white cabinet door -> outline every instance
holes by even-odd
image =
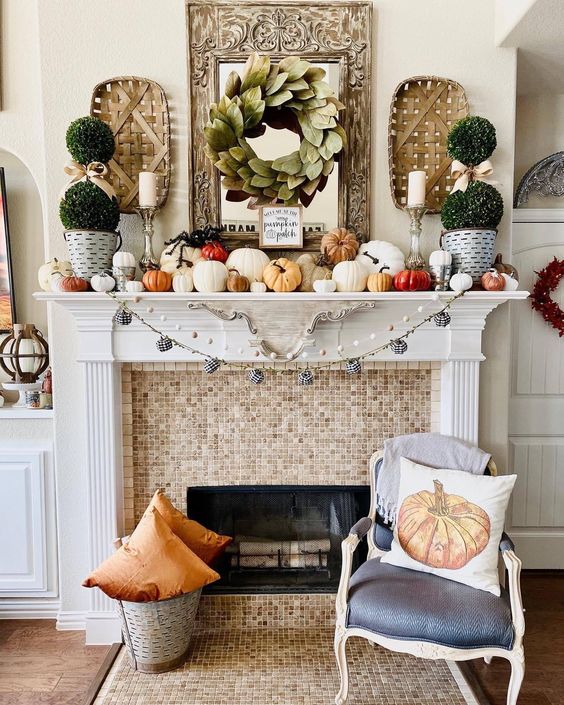
[[[50,558],[56,551],[56,537],[51,529],[54,507],[47,507],[47,497],[52,498],[49,454],[46,449],[34,447],[21,448],[0,446],[0,516],[2,520],[2,529],[0,533],[0,595],[31,595],[35,593],[43,593],[49,589],[49,568]]]
[[[511,533],[525,568],[564,569],[564,339],[531,308],[530,301],[512,303],[512,367],[509,424],[510,468],[518,477],[512,500]],[[564,212],[559,211],[539,211],[539,222],[516,222],[516,218],[533,218],[531,211],[515,212],[513,228],[513,263],[519,271],[521,288],[531,291],[538,272],[554,258],[564,259]],[[564,309],[564,282],[552,296]]]

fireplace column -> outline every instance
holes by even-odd
[[[478,445],[479,395],[479,360],[455,360],[442,363],[441,374],[441,418],[440,429],[441,433],[459,438],[473,444]]]
[[[121,365],[113,361],[85,361],[85,378],[87,433],[87,473],[89,485],[88,497],[89,569],[94,568],[111,554],[113,548],[112,543],[115,538],[122,535],[123,513],[122,447],[121,442]],[[86,644],[105,644],[122,641],[119,622],[113,601],[107,597],[98,588],[89,589],[89,609],[86,619]]]

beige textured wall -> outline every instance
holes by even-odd
[[[156,3],[152,0],[59,0],[52,2],[33,0],[3,0],[4,101],[6,110],[0,113],[0,147],[15,153],[26,163],[39,186],[44,209],[45,247],[50,257],[66,255],[57,212],[57,194],[63,182],[62,166],[67,157],[63,137],[69,121],[88,112],[91,89],[97,82],[116,75],[133,74],[150,77],[163,85],[169,99],[173,128],[173,182],[169,202],[157,222],[157,243],[185,228],[188,166],[186,150],[187,118],[186,42],[183,0]],[[512,191],[515,102],[515,50],[494,47],[494,4],[489,0],[435,0],[431,3],[417,3],[412,0],[379,0],[375,2],[374,127],[373,137],[374,179],[371,197],[374,216],[373,238],[389,239],[407,250],[408,224],[404,214],[393,207],[389,194],[387,155],[387,129],[389,102],[398,81],[416,74],[434,74],[459,80],[467,90],[473,111],[488,116],[498,128],[499,147],[494,157],[496,173],[509,211]],[[64,529],[60,534],[62,610],[80,611],[87,607],[87,595],[79,585],[88,567],[84,547],[86,531],[85,420],[82,413],[83,374],[77,361],[73,318],[55,306],[49,313],[50,336],[54,358],[58,510]],[[482,369],[483,416],[481,442],[505,466],[507,422],[508,317],[504,310],[495,316],[495,327],[486,333],[488,353],[494,355]],[[440,224],[436,216],[426,218],[422,246],[426,254],[437,246]],[[121,224],[129,246],[136,235],[135,251],[140,252],[139,221],[130,216]],[[510,217],[505,218],[499,235],[500,248],[509,251]],[[36,246],[40,251],[43,244],[38,236]]]

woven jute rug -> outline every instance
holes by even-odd
[[[338,689],[338,674],[333,652],[333,631],[329,629],[270,629],[200,631],[194,635],[188,660],[184,666],[172,672],[156,675],[137,673],[130,667],[126,651],[122,649],[99,692],[95,705],[332,705]],[[479,705],[477,701],[455,665],[440,661],[427,661],[373,647],[363,639],[350,638],[347,645],[350,671],[350,693],[347,705]]]

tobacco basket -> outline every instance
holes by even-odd
[[[109,165],[110,172],[108,179],[117,193],[121,213],[133,213],[138,205],[138,173],[143,170],[155,172],[157,176],[157,206],[162,207],[167,200],[170,177],[170,124],[167,98],[161,86],[149,79],[130,76],[123,76],[107,80],[95,86],[91,100],[90,113],[110,126],[115,137],[116,151]]]
[[[454,122],[468,115],[468,101],[463,87],[453,80],[431,76],[417,76],[402,81],[395,90],[390,109],[388,136],[389,169],[391,193],[396,207],[403,208],[407,205],[407,188],[408,172],[415,170],[427,171],[427,183],[426,204],[430,213],[439,213],[446,198],[454,183],[450,175],[451,160],[446,153],[447,136],[450,128]]]

